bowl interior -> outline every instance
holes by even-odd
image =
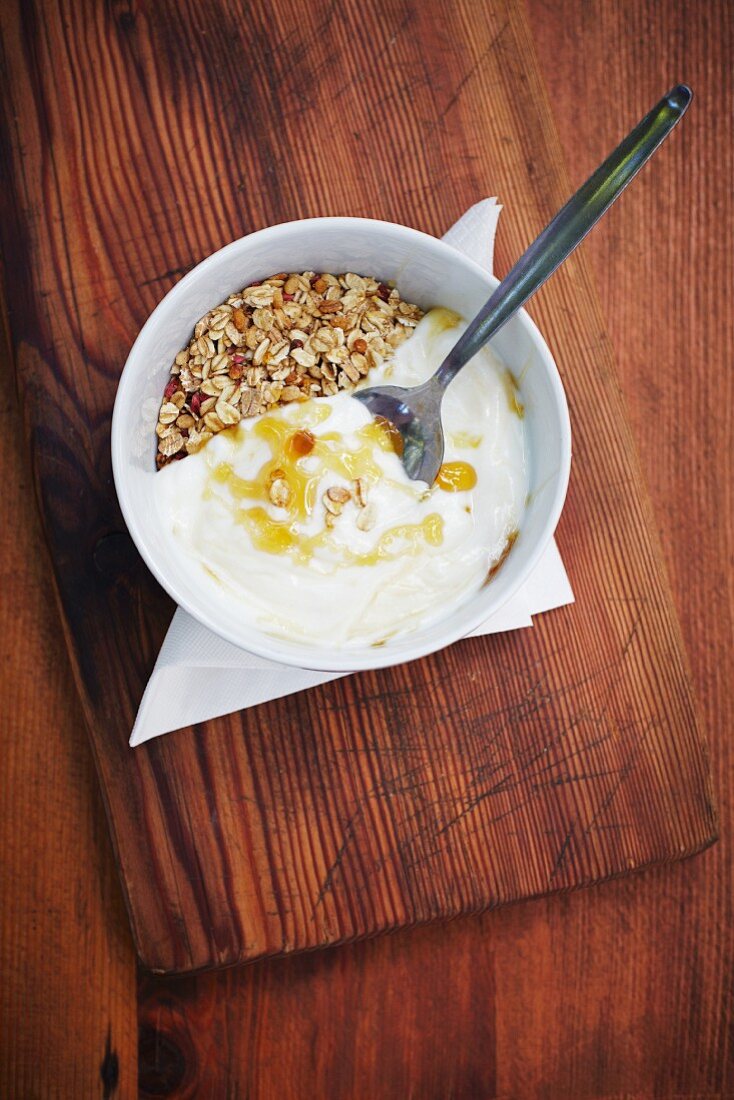
[[[518,540],[504,565],[492,582],[432,626],[398,637],[379,648],[358,646],[330,651],[272,637],[240,621],[234,611],[229,621],[212,621],[206,603],[180,569],[161,532],[153,497],[155,429],[162,391],[175,355],[188,341],[195,322],[208,310],[247,284],[281,270],[354,271],[396,282],[402,296],[424,308],[443,305],[469,318],[479,310],[498,281],[453,248],[429,236],[401,226],[367,220],[334,218],[310,220],[275,226],[232,243],[203,261],[174,287],[154,311],[135,342],[122,375],[115,404],[112,435],[113,467],[117,492],[130,533],[151,570],[180,606],[234,644],[278,661],[306,667],[335,670],[377,667],[412,659],[439,648],[475,629],[512,596],[529,574],[553,533],[565,496],[570,460],[570,438],[565,398],[555,365],[538,331],[524,312],[517,314],[492,342],[493,349],[520,381],[529,459],[529,497]]]

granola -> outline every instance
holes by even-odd
[[[359,530],[368,531],[373,527],[375,522],[374,505],[367,501],[367,483],[365,478],[360,477],[353,481],[353,491],[341,486],[333,486],[326,490],[322,497],[325,510],[325,524],[327,528],[333,528],[337,517],[341,515],[345,506],[353,500],[360,511],[355,524]]]
[[[395,287],[351,272],[337,275],[307,271],[300,273],[281,273],[249,285],[210,311],[196,323],[190,344],[176,356],[164,393],[156,427],[158,468],[197,451],[217,432],[281,404],[352,390],[377,364],[390,358],[424,316],[418,306],[402,300]]]

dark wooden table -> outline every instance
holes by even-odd
[[[10,381],[4,384],[8,407],[0,451],[4,493],[0,659],[3,681],[1,808],[2,907],[0,1021],[0,1095],[12,1097],[135,1096],[140,1027],[140,1090],[146,1096],[361,1097],[722,1097],[733,1095],[731,777],[728,721],[732,713],[732,377],[732,57],[734,18],[728,3],[699,2],[670,9],[654,3],[530,2],[528,13],[571,179],[579,181],[619,137],[624,121],[637,117],[674,80],[686,79],[697,93],[686,144],[664,150],[666,177],[686,180],[683,202],[660,190],[660,175],[645,174],[585,246],[596,276],[659,526],[711,749],[723,841],[697,859],[582,892],[308,956],[166,983],[138,977],[96,780],[56,613]],[[452,20],[481,18],[480,3],[441,4],[449,34]],[[114,4],[121,19],[136,5]]]

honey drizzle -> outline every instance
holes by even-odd
[[[464,461],[459,460],[452,462],[444,463],[439,469],[435,483],[437,487],[447,492],[469,491],[477,485],[477,476],[475,468],[470,464]]]
[[[377,422],[371,421],[355,432],[359,444],[355,450],[346,450],[340,432],[326,432],[317,436],[299,426],[296,421],[265,414],[251,427],[253,435],[267,444],[271,454],[252,479],[239,476],[230,463],[220,462],[211,471],[207,496],[214,492],[213,486],[224,485],[235,502],[252,502],[250,507],[236,506],[234,520],[246,529],[255,548],[268,553],[289,555],[301,564],[307,564],[319,548],[330,546],[338,549],[343,558],[337,565],[372,565],[406,554],[416,555],[424,545],[439,546],[443,543],[443,518],[434,512],[417,523],[398,524],[383,533],[371,551],[360,554],[337,543],[328,528],[309,536],[298,529],[313,514],[321,477],[328,471],[350,481],[363,477],[370,485],[386,478],[375,458],[375,450],[394,451],[393,435]],[[273,518],[269,511],[269,488],[274,476],[285,479],[290,490],[290,498],[282,519]],[[317,418],[323,422],[332,410],[322,407],[324,414]],[[394,487],[407,488],[398,482],[391,482]]]

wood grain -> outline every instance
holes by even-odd
[[[159,1020],[159,1034],[180,1039],[194,1079],[261,1097],[296,1097],[310,1086],[331,1096],[576,1098],[622,1097],[712,1099],[734,1094],[732,856],[728,841],[685,864],[655,869],[598,888],[299,959],[279,960],[184,982],[147,979],[141,987],[143,1021]],[[709,730],[723,837],[731,836],[732,777],[730,736],[732,697],[729,670],[734,666],[730,548],[734,540],[730,490],[733,446],[730,377],[722,375],[713,390],[707,364],[729,361],[733,347],[729,301],[734,287],[729,242],[734,234],[731,182],[731,117],[720,105],[731,98],[732,14],[729,5],[690,5],[636,4],[632,26],[629,5],[534,2],[529,10],[540,58],[573,179],[580,180],[620,136],[619,105],[637,115],[674,79],[689,79],[698,97],[683,141],[662,150],[671,178],[687,179],[687,209],[659,227],[661,195],[643,176],[587,243],[612,336],[668,562],[680,561],[671,574],[696,685]],[[202,1027],[227,1037],[225,1068],[197,1042],[191,1058],[185,1039]],[[650,363],[666,365],[665,381],[650,378]],[[704,286],[708,309],[699,308]]]
[[[576,464],[559,539],[572,569],[578,604],[543,619],[534,631],[492,639],[474,639],[412,666],[359,676],[128,752],[126,736],[169,609],[122,534],[110,486],[108,427],[115,382],[128,344],[155,300],[176,274],[225,240],[271,220],[347,210],[405,221],[439,233],[491,185],[514,200],[502,246],[516,256],[569,190],[521,9],[511,4],[488,9],[479,27],[461,5],[393,6],[369,32],[358,5],[310,7],[296,25],[276,8],[177,4],[24,6],[12,9],[5,31],[10,114],[4,127],[10,184],[2,234],[6,263],[31,258],[7,288],[16,364],[29,425],[43,515],[139,951],[146,966],[165,971],[190,970],[336,942],[580,884],[700,850],[715,835],[708,776],[676,624],[601,316],[582,258],[573,260],[539,298],[537,311],[566,381],[574,420]],[[324,167],[333,148],[349,152],[335,174]],[[455,30],[449,41],[440,34],[447,17]]]
[[[624,1096],[713,1100],[733,1093],[731,846],[721,842],[698,858],[583,891],[290,960],[276,960],[190,980],[143,981],[142,1079],[165,1096],[197,1095],[270,1097],[313,1096],[582,1098]],[[729,497],[721,492],[717,524],[701,523],[700,501],[715,483],[731,481],[732,427],[727,375],[720,374],[713,394],[698,354],[689,371],[672,370],[662,387],[641,384],[639,361],[629,353],[644,343],[650,362],[671,361],[670,348],[705,346],[709,363],[731,358],[731,336],[724,324],[733,288],[726,244],[734,234],[729,157],[730,118],[716,107],[731,83],[731,22],[729,6],[710,3],[705,24],[698,4],[665,8],[649,0],[636,6],[631,34],[628,4],[531,3],[531,24],[574,181],[619,137],[619,95],[638,113],[673,79],[689,79],[697,94],[687,158],[695,203],[695,249],[685,219],[650,238],[643,265],[625,246],[655,225],[656,199],[634,187],[584,247],[593,264],[611,331],[668,561],[679,554],[682,567],[670,570],[696,687],[709,732],[723,837],[731,836],[731,694],[727,672],[732,666]],[[106,1010],[85,999],[105,996],[104,949],[93,982],[71,961],[80,939],[77,913],[121,939],[125,920],[118,905],[106,909],[98,884],[85,878],[72,898],[67,885],[86,859],[84,845],[93,832],[101,876],[114,873],[103,825],[90,826],[86,807],[96,796],[92,769],[78,773],[84,745],[53,601],[33,565],[41,558],[32,494],[15,450],[17,422],[0,435],[5,511],[14,532],[3,561],[16,543],[24,549],[1,604],[3,697],[19,709],[18,734],[0,739],[3,804],[14,808],[0,817],[3,850],[8,850],[22,804],[43,807],[33,827],[32,857],[13,862],[13,890],[1,890],[0,1094],[12,1096],[95,1096]],[[129,1068],[131,1049],[112,1031],[121,1063],[119,1095],[138,1096]],[[39,911],[37,881],[58,881],[54,914]],[[663,296],[669,324],[653,324],[648,303]],[[679,407],[687,409],[689,431],[672,430]],[[47,951],[49,934],[63,937],[60,952]],[[704,285],[708,309],[693,310]],[[717,257],[717,280],[710,279],[709,257]],[[622,237],[612,219],[629,216]],[[588,122],[578,104],[596,105]],[[700,461],[702,441],[710,448],[706,463]],[[35,581],[17,586],[26,569]],[[80,1023],[66,1026],[78,1006]]]
[[[56,610],[47,552],[43,544],[20,432],[5,434],[0,449],[0,482],[3,486],[3,514],[11,521],[0,524],[0,691],[3,707],[0,736],[0,886],[2,914],[0,921],[0,1092],[3,1098],[136,1096],[137,1027],[132,946],[116,870],[111,859],[104,810]],[[7,346],[0,338],[3,391],[9,399],[9,422],[18,418]]]

